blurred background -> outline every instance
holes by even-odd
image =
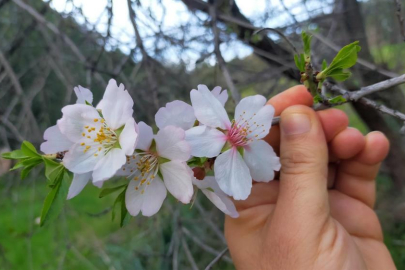
[[[61,107],[76,101],[72,88],[79,84],[92,90],[97,102],[101,97],[109,79],[114,78],[126,86],[133,98],[136,120],[151,123],[158,108],[175,99],[189,101],[189,91],[199,84],[206,84],[211,88],[217,85],[229,89],[232,96],[226,105],[231,113],[237,98],[258,93],[268,98],[298,83],[300,75],[294,66],[292,49],[276,32],[270,32],[261,36],[252,34],[256,29],[264,27],[275,28],[289,38],[298,49],[302,48],[300,34],[303,29],[313,35],[314,66],[320,68],[323,58],[329,62],[343,45],[359,40],[362,48],[359,63],[352,69],[354,76],[342,86],[351,90],[396,76],[405,72],[405,35],[402,18],[405,14],[405,1],[398,0],[134,0],[0,0],[0,152],[18,148],[24,138],[40,146],[43,131],[61,117]],[[28,179],[20,180],[18,172],[6,173],[12,164],[8,160],[0,159],[0,269],[204,269],[226,246],[223,231],[223,215],[200,193],[191,209],[169,198],[160,212],[152,218],[136,217],[121,229],[118,220],[111,222],[111,207],[115,195],[98,199],[99,189],[89,185],[79,196],[67,202],[60,217],[52,223],[40,228],[38,224],[42,204],[47,192],[46,181],[40,168],[33,171]],[[378,197],[376,208],[384,230],[385,240],[398,268],[405,270],[405,137],[400,134],[401,123],[358,104],[341,106],[349,115],[351,125],[366,133],[372,130],[381,130],[391,140],[391,150],[378,178]],[[370,97],[394,109],[405,112],[405,98],[403,89],[399,87]],[[227,253],[212,269],[234,269],[230,257]]]

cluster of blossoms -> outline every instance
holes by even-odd
[[[181,101],[175,101],[168,103],[156,113],[155,119],[158,132],[154,134],[152,127],[143,122],[136,123],[133,117],[133,100],[122,83],[118,86],[115,80],[110,80],[101,101],[94,108],[92,91],[80,86],[74,89],[77,96],[77,104],[65,106],[62,110],[62,118],[57,121],[57,125],[48,128],[44,135],[45,142],[41,146],[41,151],[47,154],[59,154],[63,156],[62,163],[74,176],[68,194],[68,200],[80,193],[90,180],[96,187],[102,187],[103,183],[115,176],[125,177],[127,181],[125,196],[126,208],[131,215],[136,216],[140,212],[145,216],[151,216],[159,211],[169,191],[177,200],[185,204],[190,203],[198,189],[223,212],[232,217],[239,217],[230,196],[237,200],[244,200],[249,196],[252,186],[252,179],[259,182],[268,182],[274,178],[274,172],[280,169],[279,159],[269,144],[262,140],[269,132],[275,109],[270,105],[266,105],[266,98],[258,95],[244,98],[236,107],[234,119],[230,120],[224,106],[228,98],[227,92],[218,86],[211,91],[204,85],[200,85],[190,93],[191,105]]]

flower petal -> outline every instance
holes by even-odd
[[[80,193],[89,181],[91,177],[91,172],[87,172],[89,173],[79,174],[74,174],[74,176],[71,185],[70,185],[67,197],[68,200],[71,199]]]
[[[153,131],[151,127],[145,123],[143,122],[139,122],[138,125],[139,132],[138,137],[138,141],[136,145],[136,149],[145,150],[143,151],[148,151],[152,143],[153,137]]]
[[[83,149],[85,148],[79,144],[74,144],[65,155],[63,159],[63,163],[66,168],[72,172],[80,174],[92,171],[98,162],[104,155],[104,151],[98,151],[97,147],[92,147],[85,151]]]
[[[165,198],[166,198],[167,192],[166,188],[162,181],[159,177],[156,177],[151,183],[150,185],[145,187],[143,194],[141,193],[143,189],[136,189],[140,183],[135,181],[130,181],[130,182],[126,191],[125,200],[126,206],[128,211],[132,216],[136,216],[141,211],[144,216],[151,216],[157,213],[161,207]]]
[[[93,183],[106,180],[110,178],[124,165],[126,161],[126,157],[125,152],[121,149],[117,148],[113,148],[102,158],[99,161],[94,168],[92,176],[93,178]]]
[[[231,196],[236,200],[245,200],[249,195],[251,191],[252,185],[252,179],[250,175],[249,169],[244,161],[242,157],[236,149],[237,148],[232,148],[218,156],[214,164],[215,178],[223,192]]]
[[[258,95],[253,95],[255,96],[250,96],[242,99],[236,107],[235,110],[235,115],[234,119],[237,120],[241,118],[242,117],[246,119],[246,120],[250,118],[256,113],[265,105],[267,100],[264,96]]]
[[[226,141],[226,135],[220,131],[216,129],[205,126],[197,126],[186,131],[186,140],[189,144],[191,148],[191,155],[198,157],[215,157],[219,155]]]
[[[119,143],[126,155],[132,155],[135,149],[135,144],[137,140],[138,135],[136,132],[136,125],[135,121],[131,116],[125,124],[124,128],[119,136]]]
[[[224,89],[221,93],[221,88],[220,86],[216,86],[211,92],[221,103],[224,107],[228,99],[228,91]]]
[[[224,193],[223,192],[217,193],[219,192],[213,192],[207,189],[202,189],[202,191],[211,202],[220,210],[226,214],[233,218],[235,218],[239,217],[239,215],[232,200]]]
[[[185,139],[185,133],[183,129],[173,126],[168,126],[158,131],[155,137],[157,151],[159,156],[172,160],[186,161],[190,158],[190,154],[191,150],[189,145]]]
[[[57,125],[54,125],[45,130],[44,134],[44,138],[45,142],[41,144],[40,149],[43,153],[48,154],[54,154],[60,152],[67,151],[73,144],[66,136],[61,133]]]
[[[255,139],[255,140],[264,138],[269,132],[270,130],[274,114],[274,107],[270,105],[265,105],[265,106],[261,108],[251,120],[250,123],[253,123],[253,127],[254,126],[256,122],[256,127],[250,130],[253,131],[246,136],[249,139]]]
[[[231,125],[229,118],[223,106],[219,100],[211,93],[205,85],[199,85],[198,90],[191,90],[190,96],[195,115],[198,120],[203,124],[214,128],[218,127],[224,129],[229,129]]]
[[[249,168],[251,176],[255,181],[262,182],[268,182],[274,179],[274,171],[279,171],[281,167],[280,161],[273,149],[268,143],[262,140],[258,140],[253,142],[245,147],[244,155],[244,159],[246,163]]]
[[[97,111],[94,107],[88,105],[79,104],[69,105],[62,108],[63,117],[57,121],[57,124],[61,133],[65,135],[67,138],[73,142],[81,141],[83,132],[86,132],[86,126],[90,126],[95,128],[98,131],[101,125],[101,121],[95,122],[95,119],[100,119],[100,116]]]
[[[121,127],[132,117],[133,111],[133,102],[132,98],[122,83],[119,88],[115,80],[111,79],[107,87],[103,97],[102,103],[96,106],[101,109],[105,120],[109,127],[115,130]]]
[[[74,88],[74,91],[77,97],[76,105],[77,104],[86,104],[86,102],[90,104],[92,104],[93,100],[93,95],[91,91],[90,90],[79,85],[79,86]]]
[[[156,125],[160,129],[170,125],[179,127],[185,130],[191,128],[194,124],[196,119],[194,113],[193,107],[183,101],[175,100],[175,101],[167,103],[166,106],[159,109],[155,116]]]
[[[160,165],[160,170],[163,176],[163,180],[166,187],[172,195],[180,201],[185,204],[189,203],[192,197],[193,193],[192,177],[193,173],[186,163],[177,161],[170,161]]]

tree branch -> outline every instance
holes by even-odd
[[[235,104],[238,104],[240,100],[240,94],[237,90],[235,86],[229,71],[226,65],[226,63],[221,53],[220,48],[219,32],[217,26],[217,22],[216,7],[215,2],[214,4],[210,4],[209,9],[209,11],[212,21],[211,20],[212,25],[212,29],[214,36],[214,43],[215,49],[214,49],[217,60],[220,67],[223,73],[226,82],[230,91]]]

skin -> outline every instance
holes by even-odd
[[[312,97],[303,86],[296,86],[272,98],[268,103],[275,107],[275,115],[281,115],[280,126],[273,126],[266,140],[280,156],[282,168],[277,181],[266,183],[254,183],[251,194],[246,201],[234,201],[241,217],[234,219],[226,216],[225,227],[225,234],[231,255],[237,269],[275,269],[279,270],[320,269],[354,270],[371,269],[396,269],[388,250],[383,242],[382,229],[373,208],[376,199],[375,180],[381,163],[388,153],[390,143],[381,132],[372,132],[364,137],[358,130],[348,127],[348,118],[342,111],[335,109],[315,112],[311,109]],[[304,119],[308,119],[307,131],[297,135],[297,128],[303,125]],[[308,118],[298,118],[303,115]]]

